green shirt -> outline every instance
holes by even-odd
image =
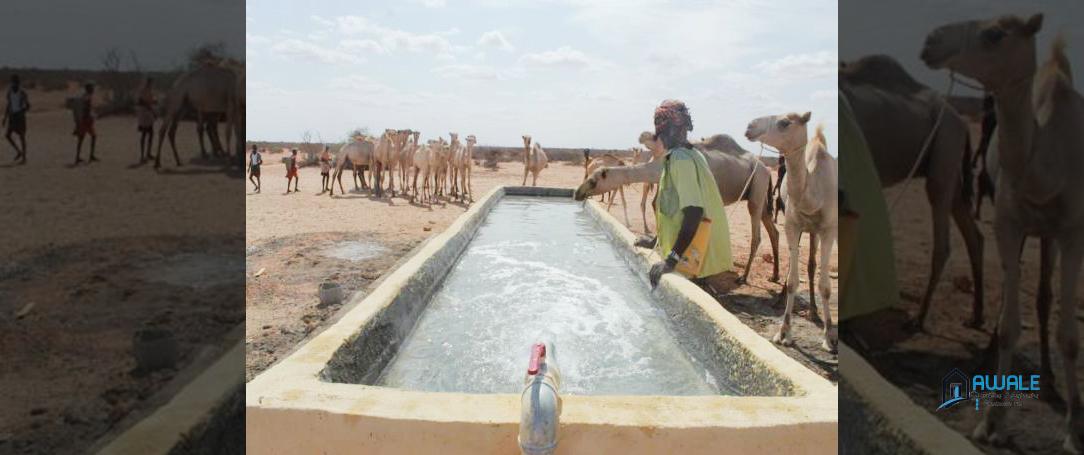
[[[839,301],[839,320],[843,321],[852,317],[874,312],[894,306],[898,301],[898,297],[891,225],[881,186],[871,153],[853,112],[841,93],[839,99],[839,188],[846,193],[848,204],[859,216],[855,233],[853,238],[840,237],[839,241],[840,263],[850,262],[849,270],[839,271],[849,276],[842,277]],[[845,259],[843,255],[849,253],[854,256]]]
[[[660,180],[656,214],[658,237],[657,249],[664,258],[672,249],[682,225],[684,207],[695,206],[703,208],[706,217],[711,220],[711,231],[706,258],[699,277],[705,277],[731,270],[732,262],[729,238],[729,229],[723,202],[718,187],[705,158],[699,151],[686,148],[677,148],[669,151],[665,159],[664,170]]]

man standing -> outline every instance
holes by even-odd
[[[683,101],[666,100],[656,110],[654,116],[655,136],[667,151],[664,157],[664,169],[659,184],[656,213],[658,235],[656,249],[666,259],[652,266],[649,276],[652,287],[657,286],[662,274],[672,271],[680,264],[698,263],[698,270],[684,273],[691,279],[703,278],[730,270],[732,264],[728,224],[724,207],[716,182],[703,155],[688,142],[686,134],[694,129],[689,112]],[[706,245],[698,246],[702,251],[691,248],[694,237],[708,239]],[[702,228],[709,231],[698,234]]]
[[[6,133],[6,137],[8,141],[17,152],[14,160],[20,164],[26,164],[26,114],[30,108],[29,98],[26,92],[22,89],[18,75],[13,75],[7,96],[7,104],[3,118],[3,124],[7,126]],[[12,137],[12,133],[18,135],[21,144],[17,146]]]
[[[76,166],[83,161],[81,158],[81,149],[85,136],[89,134],[91,139],[89,161],[94,162],[99,160],[95,156],[96,138],[96,134],[94,126],[93,105],[93,94],[95,89],[94,84],[89,82],[85,84],[85,93],[78,101],[76,117],[76,127],[73,133],[77,138],[77,143],[75,161]]]
[[[261,154],[257,151],[257,147],[254,143],[251,149],[250,158],[249,173],[250,177],[249,178],[250,182],[254,184],[254,191],[259,194],[260,190],[260,182],[262,159]]]
[[[291,192],[290,187],[291,179],[294,183],[294,192],[299,191],[298,186],[299,182],[298,167],[299,167],[298,160],[298,151],[296,148],[291,150],[291,155],[286,160],[287,194]]]

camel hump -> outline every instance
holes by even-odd
[[[1041,125],[1046,125],[1053,116],[1056,104],[1067,97],[1061,96],[1061,91],[1073,92],[1072,70],[1065,52],[1067,44],[1063,34],[1059,34],[1052,44],[1050,57],[1037,72],[1032,87],[1032,102],[1037,121]]]
[[[871,85],[901,93],[913,93],[927,88],[914,79],[897,60],[887,55],[875,54],[862,57],[852,62],[841,62],[839,70],[839,78],[848,83],[858,85]]]

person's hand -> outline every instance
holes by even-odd
[[[663,274],[673,271],[675,266],[675,262],[668,259],[668,260],[655,263],[651,268],[649,272],[649,279],[652,289],[656,288]]]

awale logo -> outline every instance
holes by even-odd
[[[941,404],[935,409],[939,411],[952,407],[961,402],[973,399],[975,410],[979,410],[980,402],[990,406],[1022,407],[1023,399],[1038,399],[1040,375],[1036,374],[1029,375],[1026,379],[1024,375],[1002,375],[978,374],[970,377],[957,368],[953,368],[942,378],[941,387]]]
[[[951,407],[970,398],[970,378],[957,368],[953,368],[942,380],[941,391],[941,403],[936,410],[939,410]]]

